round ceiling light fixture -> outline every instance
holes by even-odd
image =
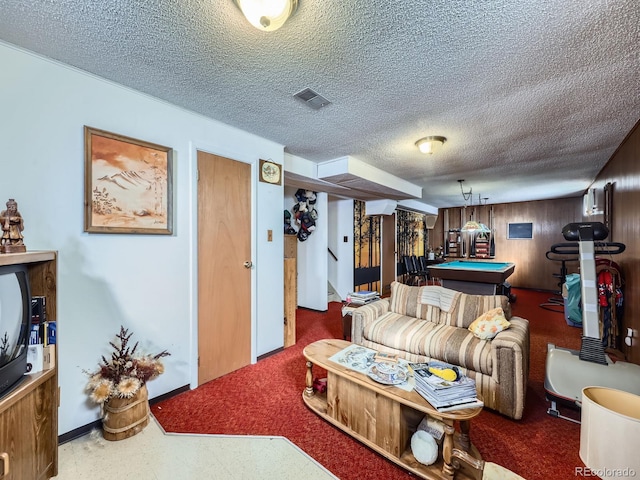
[[[298,6],[298,0],[233,0],[238,7],[249,22],[256,28],[263,31],[274,31],[280,28],[296,10]]]
[[[431,154],[433,153],[446,142],[446,138],[442,136],[429,136],[421,138],[415,144],[422,153],[427,154]]]

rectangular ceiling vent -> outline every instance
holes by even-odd
[[[310,88],[306,88],[301,91],[295,94],[293,96],[303,102],[310,107],[317,110],[330,104],[331,102],[311,89]]]

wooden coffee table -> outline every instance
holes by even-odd
[[[451,463],[452,448],[459,448],[481,460],[479,452],[469,441],[470,420],[481,412],[481,407],[472,408],[448,412],[439,412],[435,409],[415,391],[407,391],[375,382],[366,375],[329,360],[335,354],[352,344],[348,340],[328,339],[315,342],[305,347],[302,353],[307,360],[306,387],[303,393],[303,401],[314,412],[343,431],[397,464],[422,478],[429,479],[453,479],[465,479],[472,478],[460,471],[456,472]],[[426,414],[445,423],[445,434],[438,460],[430,466],[419,463],[413,456],[410,446],[411,437]],[[325,393],[313,392],[313,365],[327,370],[327,389]],[[454,427],[459,426],[459,431]]]

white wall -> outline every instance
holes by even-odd
[[[297,292],[298,306],[320,311],[326,311],[328,307],[328,271],[327,258],[328,236],[328,197],[326,193],[318,192],[315,207],[318,213],[318,218],[316,222],[316,228],[305,241],[298,241],[297,248]],[[284,190],[284,207],[293,214],[292,207],[296,203],[295,194],[297,187],[286,186]],[[295,229],[300,229],[292,218],[292,223]]]
[[[253,258],[255,269],[253,292],[256,297],[253,302],[254,307],[256,351],[257,356],[276,350],[284,346],[284,247],[283,210],[279,208],[283,200],[283,186],[276,186],[258,181],[257,204],[254,209],[257,215],[255,234],[256,253]],[[272,155],[268,155],[269,148],[259,146],[261,159],[269,158],[278,163],[282,164],[282,147],[271,144],[275,148]],[[268,240],[270,229],[272,233],[272,241]]]
[[[346,299],[347,294],[353,291],[354,275],[353,224],[353,208],[354,200],[350,199],[343,199],[330,196],[328,201],[329,233],[328,245],[334,253],[338,259],[337,263],[333,258],[329,257],[328,262],[328,275],[329,281],[343,300]],[[344,242],[344,237],[347,237],[347,242]]]
[[[61,388],[59,434],[64,433],[99,419],[99,408],[89,402],[84,389],[87,378],[84,372],[96,368],[101,355],[110,354],[108,345],[123,324],[131,330],[143,349],[153,353],[167,348],[172,354],[166,358],[166,372],[148,385],[151,398],[195,382],[197,345],[196,250],[197,229],[195,152],[198,148],[252,164],[265,157],[283,164],[282,146],[107,81],[0,42],[0,143],[2,150],[0,181],[0,203],[14,197],[25,222],[24,236],[28,250],[58,250],[59,383]],[[174,235],[168,236],[83,233],[84,191],[84,125],[86,125],[174,148]],[[253,357],[283,346],[283,289],[282,187],[253,181],[254,300],[252,307],[254,327]],[[273,229],[273,242],[267,242],[267,229]]]

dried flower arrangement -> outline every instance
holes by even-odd
[[[119,334],[115,337],[119,340],[119,345],[113,342],[109,342],[114,350],[109,361],[103,356],[98,370],[94,372],[86,372],[91,376],[86,388],[92,400],[97,403],[102,404],[113,397],[122,398],[132,398],[146,382],[155,378],[164,372],[164,366],[160,359],[171,354],[166,350],[154,355],[136,355],[138,342],[131,348],[128,343],[132,334],[121,325]]]

